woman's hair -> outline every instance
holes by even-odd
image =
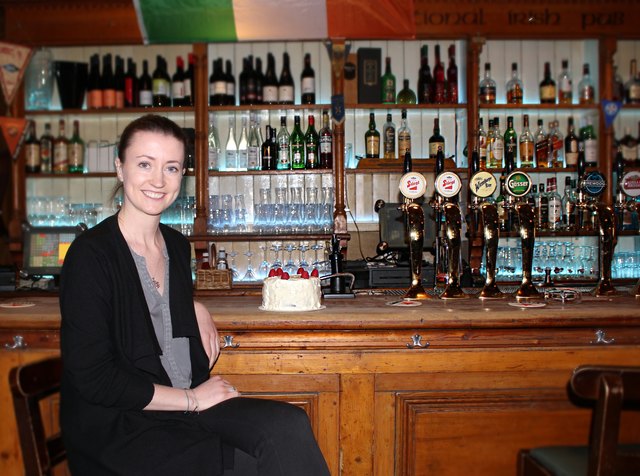
[[[173,121],[165,117],[154,114],[147,114],[136,119],[127,125],[121,135],[118,147],[118,156],[121,162],[125,161],[126,152],[131,143],[133,136],[139,132],[152,132],[161,133],[165,135],[173,137],[183,144],[185,152],[187,148],[186,137],[182,129]]]

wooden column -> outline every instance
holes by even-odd
[[[199,236],[207,235],[208,189],[208,96],[206,92],[208,88],[207,68],[208,64],[207,43],[197,43],[192,46],[195,59],[194,72],[194,89],[196,93],[194,106],[195,132],[195,162],[196,214],[194,222],[194,235]],[[206,242],[196,242],[194,247],[198,250],[204,250],[208,247]]]
[[[599,169],[607,179],[607,188],[601,198],[606,204],[612,205],[616,188],[613,182],[613,167],[614,157],[613,153],[615,140],[614,135],[614,127],[605,128],[605,115],[602,106],[600,106],[599,121],[599,135],[600,141],[598,153],[599,153]],[[614,70],[613,57],[617,49],[617,42],[616,38],[610,37],[600,39],[599,44],[599,82],[598,86],[600,94],[600,100],[607,99],[611,100],[613,93],[613,86]]]

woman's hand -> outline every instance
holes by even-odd
[[[217,404],[240,395],[236,388],[230,383],[220,376],[213,376],[192,390],[195,396],[200,410],[205,410]]]
[[[211,315],[205,306],[201,303],[197,301],[194,301],[194,306],[198,325],[203,345],[206,353],[209,359],[209,367],[210,370],[218,357],[220,351],[219,336]]]

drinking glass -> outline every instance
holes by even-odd
[[[234,281],[239,279],[239,274],[235,265],[235,257],[239,254],[235,251],[232,251],[227,253],[227,255],[230,259],[229,264],[229,269],[231,270]]]
[[[275,202],[273,210],[273,231],[277,234],[286,233],[288,230],[288,217],[287,190],[285,187],[278,187],[275,191]]]
[[[302,224],[303,218],[302,212],[303,208],[302,187],[290,187],[290,198],[288,218],[289,228],[292,233],[298,233],[300,230]]]
[[[263,279],[267,277],[271,266],[268,260],[267,253],[268,248],[266,244],[264,244],[259,246],[263,253],[263,258],[258,270],[259,277],[263,278]]]
[[[299,267],[301,267],[308,271],[312,271],[309,268],[309,264],[306,258],[306,253],[309,249],[309,242],[305,241],[298,246],[298,248],[300,252],[300,258]]]
[[[303,223],[308,233],[319,231],[318,220],[318,187],[307,187],[305,195],[304,216]]]
[[[235,204],[235,231],[242,232],[246,231],[246,214],[245,199],[243,194],[239,194],[234,196]]]
[[[233,201],[231,195],[227,194],[222,196],[221,205],[221,212],[222,230],[224,234],[228,233],[233,230],[234,222]]]
[[[252,258],[253,253],[249,250],[244,253],[244,254],[247,258],[247,267],[246,272],[242,279],[244,281],[255,281],[258,279],[257,278],[253,270],[251,256]]]
[[[282,248],[282,242],[274,242],[271,247],[271,250],[274,251],[275,255],[274,260],[272,264],[272,268],[281,268],[282,266],[282,262],[280,259],[279,255]]]
[[[291,275],[295,274],[297,269],[294,262],[292,254],[297,248],[293,243],[289,243],[284,248],[288,253],[288,258],[286,263],[283,270],[287,272]]]

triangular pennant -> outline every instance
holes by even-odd
[[[605,121],[605,127],[608,128],[612,125],[617,115],[621,109],[622,105],[621,101],[614,101],[603,99],[602,101],[602,105],[604,113]]]
[[[32,54],[32,49],[28,47],[18,45],[4,42],[0,42],[0,82],[2,86],[2,90],[6,104],[11,105],[28,64]]]
[[[27,120],[23,118],[7,117],[0,117],[0,127],[2,130],[2,136],[13,159],[16,160],[19,154],[21,146],[23,142],[26,131]]]

